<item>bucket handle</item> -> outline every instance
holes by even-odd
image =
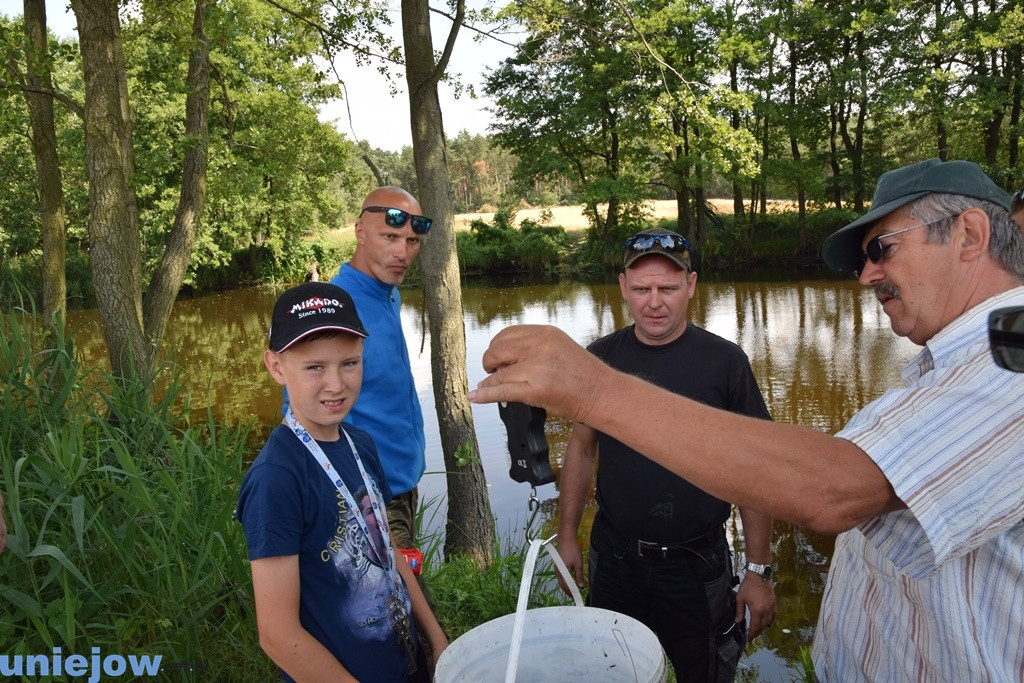
[[[576,607],[583,607],[584,603],[575,581],[561,557],[551,544],[557,536],[557,534],[544,540],[538,539],[531,539],[524,564],[511,640],[505,683],[515,683],[528,602],[535,567],[539,551],[543,547],[552,559],[564,582],[569,588]]]

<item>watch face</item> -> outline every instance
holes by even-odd
[[[770,580],[773,575],[773,569],[771,565],[766,565],[760,575],[766,580]]]

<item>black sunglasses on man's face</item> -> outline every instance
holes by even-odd
[[[377,206],[369,206],[363,208],[360,215],[365,212],[378,213],[384,213],[385,224],[394,228],[402,228],[411,218],[411,226],[414,233],[422,235],[429,233],[433,220],[421,215],[414,215],[401,209]]]
[[[996,309],[989,314],[989,336],[993,359],[999,367],[1016,372],[1024,372],[1024,306]]]

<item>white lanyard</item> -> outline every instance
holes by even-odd
[[[340,472],[336,470],[318,443],[299,422],[289,407],[285,417],[285,422],[322,468],[325,474],[345,499],[367,541],[368,548],[373,548],[373,539],[357,503],[340,476]],[[345,437],[350,447],[369,497],[376,522],[384,543],[386,557],[378,558],[387,572],[394,592],[398,595],[404,596],[403,585],[395,565],[393,548],[386,519],[383,512],[384,508],[375,483],[367,474],[354,443],[346,431],[339,426],[339,430]]]

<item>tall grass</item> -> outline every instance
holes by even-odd
[[[0,461],[9,534],[7,551],[0,557],[0,639],[5,655],[51,654],[57,646],[65,656],[99,647],[102,654],[161,654],[164,663],[194,664],[199,673],[180,673],[186,679],[270,680],[276,677],[276,670],[259,648],[251,605],[248,565],[240,526],[233,521],[234,502],[244,467],[246,428],[223,428],[209,416],[199,424],[190,424],[180,388],[172,378],[162,400],[147,411],[139,411],[133,395],[145,388],[122,388],[108,376],[90,375],[78,365],[68,338],[44,339],[32,328],[32,315],[0,315]]]
[[[425,561],[424,579],[429,590],[435,614],[452,640],[484,622],[515,612],[527,546],[517,547],[507,544],[503,547],[498,543],[494,553],[494,562],[483,569],[468,557],[458,556],[448,558],[443,562]],[[569,600],[558,587],[551,570],[536,573],[528,605],[529,608],[571,604]],[[428,549],[424,554],[428,557],[435,555]]]

